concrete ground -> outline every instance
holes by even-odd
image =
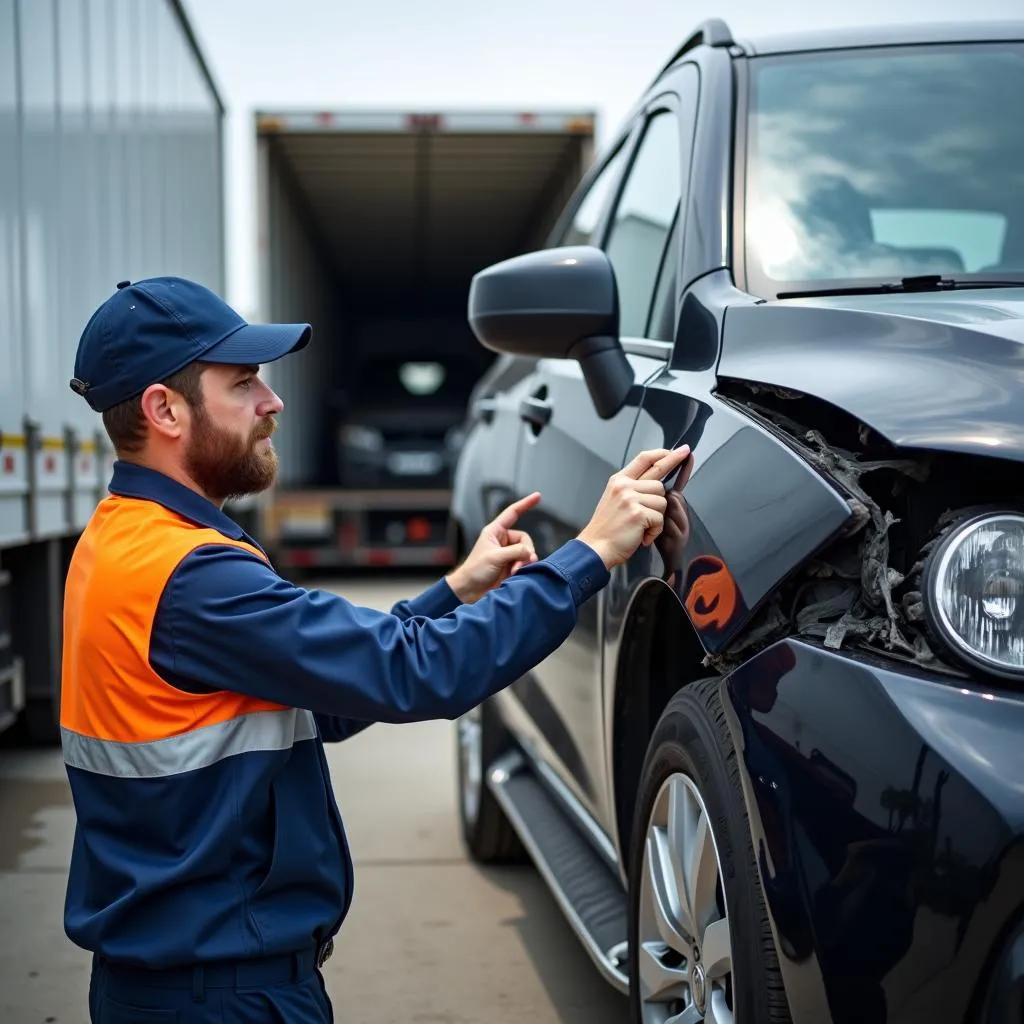
[[[454,725],[441,722],[410,726],[375,726],[344,744],[328,746],[332,775],[356,863],[356,890],[353,906],[325,972],[339,1024],[514,1024],[620,1024],[629,1018],[625,1001],[602,981],[575,939],[539,876],[530,868],[482,869],[468,862],[459,839],[456,811]],[[74,947],[63,933],[61,917],[74,817],[59,750],[0,749],[0,950],[0,1023],[14,1024],[80,1024],[87,1021],[88,954]],[[356,603],[383,608],[425,586],[424,580],[356,579],[333,586]]]

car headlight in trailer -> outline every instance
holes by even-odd
[[[929,556],[924,568],[923,585],[925,611],[930,627],[963,662],[983,671],[1003,676],[1024,677],[1024,515],[1008,512],[996,512],[971,517],[956,525]]]

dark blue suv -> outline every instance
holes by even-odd
[[[744,43],[717,20],[703,25],[653,82],[570,202],[547,247],[480,271],[470,288],[469,320],[482,345],[501,354],[477,387],[456,472],[452,512],[463,546],[504,503],[538,489],[544,498],[527,523],[542,557],[581,530],[609,477],[641,449],[688,443],[695,453],[671,487],[666,527],[655,548],[642,548],[582,610],[573,636],[540,666],[458,723],[461,822],[467,846],[480,861],[532,859],[602,974],[629,995],[635,1022],[1004,1024],[1024,1022],[1024,113],[1024,23],[873,30]]]

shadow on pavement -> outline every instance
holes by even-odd
[[[520,916],[502,921],[500,925],[515,929],[538,977],[544,986],[563,1024],[626,1024],[630,1018],[627,999],[605,981],[570,927],[542,878],[532,866],[516,867],[474,867],[491,883],[513,895],[522,907]]]

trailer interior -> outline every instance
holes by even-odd
[[[595,118],[591,112],[426,114],[348,113],[258,113],[257,135],[261,320],[311,322],[314,338],[308,349],[267,368],[267,376],[286,404],[275,441],[281,455],[279,484],[265,500],[260,529],[285,566],[444,562],[452,557],[445,537],[449,485],[470,390],[494,357],[475,340],[465,317],[471,276],[490,264],[545,245],[553,225],[592,158]]]

